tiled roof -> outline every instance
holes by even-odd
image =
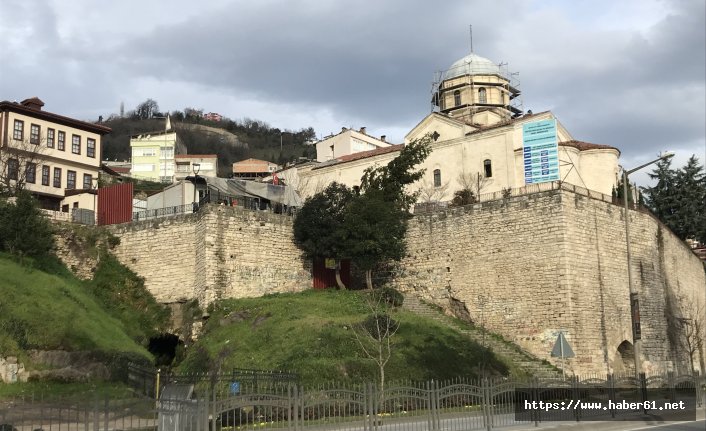
[[[126,167],[112,167],[111,169],[115,172],[121,174],[123,174],[130,173],[131,169],[132,168]]]
[[[600,144],[596,144],[575,140],[568,141],[558,142],[558,146],[566,146],[575,148],[580,151],[584,151],[602,149],[616,150],[620,155],[620,150],[614,147],[607,145]],[[522,152],[522,147],[514,149],[514,152]]]
[[[0,111],[8,111],[15,112],[56,123],[103,135],[110,133],[111,129],[105,126],[91,123],[67,117],[42,110],[34,109],[15,102],[5,101],[0,101]],[[35,97],[24,101],[32,101],[35,99],[43,105],[42,101]]]
[[[392,145],[388,147],[383,147],[372,150],[365,151],[351,154],[343,156],[337,158],[338,162],[341,163],[353,161],[388,153],[399,151],[404,147],[404,144],[399,144],[395,145]]]
[[[576,148],[580,151],[584,151],[598,149],[610,149],[618,151],[620,154],[620,150],[612,146],[600,144],[596,144],[575,140],[570,140],[572,141],[559,142],[559,146],[570,146]]]

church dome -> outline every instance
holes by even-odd
[[[489,59],[471,53],[452,64],[448,70],[443,73],[443,80],[450,79],[465,75],[496,75],[503,76],[499,67]]]

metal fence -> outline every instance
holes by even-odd
[[[618,198],[585,188],[561,181],[556,181],[552,182],[531,184],[515,188],[508,188],[497,192],[483,193],[474,197],[471,205],[517,197],[555,190],[564,190],[593,199],[617,205],[624,205],[622,199]],[[420,203],[415,205],[414,210],[415,214],[421,214],[444,210],[451,206],[451,201],[434,201]],[[640,204],[629,203],[631,209],[650,214],[652,213],[645,207]]]
[[[190,203],[185,205],[173,206],[136,212],[133,212],[133,221],[141,221],[181,214],[187,214],[195,212],[199,209],[197,203]]]
[[[706,379],[689,375],[678,376],[671,373],[643,378],[609,376],[605,379],[594,378],[515,381],[500,379],[485,379],[477,380],[461,378],[447,381],[397,382],[382,389],[373,384],[304,387],[294,383],[260,386],[258,391],[224,392],[215,387],[212,391],[176,390],[163,392],[167,394],[190,394],[179,399],[162,397],[157,401],[151,398],[113,400],[105,398],[80,402],[43,400],[29,397],[0,402],[0,425],[3,431],[62,431],[134,430],[179,431],[247,431],[285,429],[294,431],[313,430],[352,431],[433,431],[490,430],[519,425],[535,426],[548,420],[573,423],[581,421],[644,418],[641,408],[592,410],[582,407],[550,413],[539,409],[524,413],[520,407],[525,403],[544,401],[616,401],[665,400],[673,402],[691,400],[693,409],[703,409],[706,395]]]
[[[0,430],[5,431],[77,431],[122,430],[151,430],[156,429],[158,414],[154,400],[148,398],[126,399],[118,399],[100,398],[85,400],[48,400],[30,396],[26,397],[0,401]]]
[[[344,387],[335,385],[310,388],[292,385],[275,390],[221,397],[217,394],[192,400],[172,400],[170,406],[180,417],[184,427],[173,431],[286,429],[297,431],[307,429],[379,431],[411,430],[416,431],[495,429],[525,424],[532,426],[548,420],[571,422],[591,420],[622,420],[640,417],[645,412],[639,408],[619,410],[615,408],[601,409],[575,408],[549,413],[541,410],[521,411],[525,402],[582,400],[608,402],[651,400],[689,401],[703,409],[704,380],[689,376],[670,375],[655,376],[640,382],[633,377],[611,377],[607,379],[584,379],[519,381],[458,379],[444,382],[400,383],[389,385],[383,390],[372,384]],[[662,389],[648,393],[645,389]]]

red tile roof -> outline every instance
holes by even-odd
[[[112,170],[117,173],[122,174],[130,173],[131,169],[130,167],[111,167]]]
[[[576,148],[580,151],[584,151],[598,149],[610,149],[618,151],[620,154],[620,150],[612,146],[600,144],[596,144],[575,140],[560,142],[559,143],[560,146],[568,146]]]
[[[607,145],[600,144],[596,144],[575,140],[568,141],[558,142],[558,146],[566,146],[575,148],[580,151],[584,151],[601,149],[605,149],[616,150],[620,155],[620,150],[614,147]],[[522,147],[514,149],[514,152],[518,152],[522,151]]]
[[[364,151],[343,156],[336,158],[340,162],[348,162],[352,161],[366,158],[389,153],[401,150],[404,146],[404,144],[399,144],[386,147],[377,148],[373,150]]]

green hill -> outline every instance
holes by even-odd
[[[270,295],[260,298],[223,300],[211,309],[211,314],[197,343],[190,348],[185,359],[178,368],[182,372],[202,372],[217,369],[227,371],[233,368],[279,369],[298,373],[304,383],[320,383],[328,381],[371,381],[376,379],[377,368],[374,362],[365,356],[354,334],[353,327],[366,319],[371,312],[364,299],[365,292],[328,290],[310,290],[299,293]],[[402,310],[391,311],[391,317],[399,323],[399,329],[393,338],[392,356],[386,370],[387,380],[402,380],[444,379],[460,376],[475,376],[482,365],[496,375],[508,373],[508,367],[492,353],[451,328],[443,326],[433,320]]]
[[[264,122],[247,120],[241,122],[225,119],[220,122],[206,121],[197,117],[185,117],[179,110],[172,113],[171,123],[186,146],[189,154],[218,154],[219,175],[226,177],[230,175],[233,162],[249,158],[258,158],[281,164],[302,157],[315,157],[315,148],[304,143],[315,138],[315,131],[311,128],[294,131],[286,131],[271,127]],[[129,160],[131,156],[129,144],[130,136],[145,133],[163,130],[165,125],[165,119],[148,119],[112,117],[103,124],[111,128],[112,132],[102,138],[102,156],[104,160]]]
[[[136,339],[144,340],[146,336],[135,327],[143,322],[130,322],[133,314],[139,314],[139,309],[128,313],[124,304],[114,301],[111,309],[107,308],[108,294],[96,295],[95,290],[97,286],[90,282],[83,282],[57,269],[54,275],[27,264],[21,265],[7,255],[0,255],[0,351],[3,356],[18,356],[21,361],[28,361],[27,350],[48,350],[89,351],[110,354],[118,353],[143,358],[151,363],[152,356]],[[115,286],[122,287],[120,278],[116,276],[112,279]],[[115,269],[102,269],[109,272]]]

